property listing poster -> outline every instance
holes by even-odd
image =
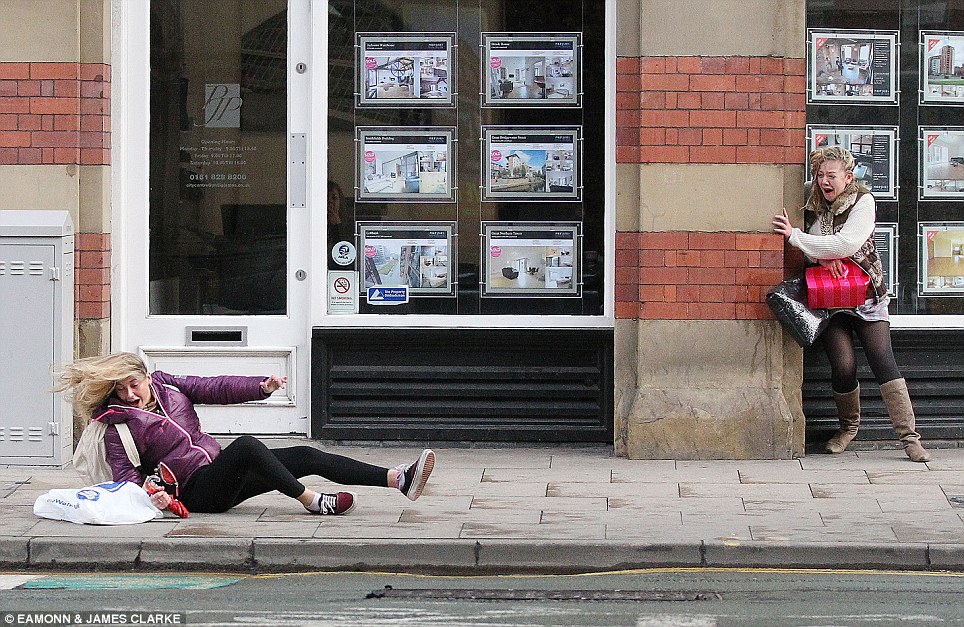
[[[896,280],[897,252],[896,243],[897,223],[889,223],[877,222],[873,236],[875,246],[880,258],[883,269],[883,281],[889,296],[896,297]]]
[[[424,223],[416,222],[370,223],[358,222],[357,226],[361,254],[358,260],[362,291],[375,286],[392,287],[408,286],[411,296],[454,296],[456,283],[452,275],[453,259],[457,259],[454,247],[455,223]]]
[[[897,31],[841,30],[811,30],[807,31],[809,36],[808,57],[808,102],[832,104],[897,104]]]
[[[361,107],[392,106],[419,107],[454,106],[452,89],[455,85],[453,48],[455,39],[454,34],[392,34],[362,33],[358,35],[357,56],[357,105]]]
[[[378,202],[393,201],[404,202],[455,201],[454,170],[449,168],[454,140],[454,129],[437,127],[410,128],[402,127],[356,127],[356,172],[358,180],[356,187],[356,199],[361,202]]]
[[[854,126],[852,127],[807,125],[808,151],[818,148],[832,146],[841,146],[847,148],[854,156],[856,163],[854,174],[856,179],[872,191],[877,199],[897,199],[897,152],[896,147],[898,127],[884,127]],[[810,171],[805,173],[809,180]]]
[[[921,95],[921,104],[964,105],[964,31],[921,31]]]
[[[483,200],[517,200],[521,201],[550,200],[577,201],[581,199],[580,162],[580,127],[553,128],[541,127],[526,127],[500,128],[483,126]]]
[[[559,106],[578,106],[580,102],[580,45],[581,33],[544,34],[540,33],[483,33],[483,106],[519,106],[536,107]]]
[[[935,199],[964,199],[964,127],[920,127],[919,146],[920,177],[919,196],[920,200]]]
[[[581,293],[579,260],[579,223],[519,223],[483,222],[483,296],[522,296],[577,297]]]
[[[919,296],[964,296],[964,222],[923,222],[918,224],[919,232],[919,266],[921,275]]]

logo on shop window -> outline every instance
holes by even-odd
[[[240,94],[240,84],[205,84],[205,100],[203,109],[204,119],[203,127],[229,128],[240,128],[240,112],[242,101]]]

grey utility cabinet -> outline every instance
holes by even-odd
[[[74,236],[72,222],[68,211],[0,210],[0,464],[55,466],[65,466],[72,458],[72,411],[60,394],[52,393],[51,367],[68,363],[73,357],[74,268]]]

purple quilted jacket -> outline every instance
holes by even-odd
[[[193,404],[234,404],[267,398],[259,386],[265,377],[227,376],[208,377],[176,376],[158,371],[151,374],[153,395],[166,417],[122,404],[115,396],[110,398],[95,413],[93,419],[112,425],[126,421],[138,450],[143,465],[136,469],[129,460],[116,429],[109,427],[105,433],[105,445],[114,481],[129,481],[142,485],[146,474],[151,474],[161,461],[168,465],[182,487],[199,467],[211,463],[220,453],[221,447],[211,436],[203,432]]]

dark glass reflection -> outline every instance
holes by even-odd
[[[286,313],[287,77],[287,0],[224,0],[214,3],[197,0],[151,0],[150,171],[150,314],[270,315]]]

